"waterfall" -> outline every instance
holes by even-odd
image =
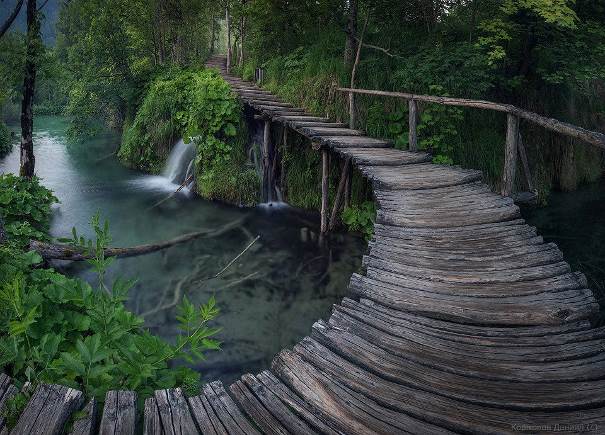
[[[192,143],[186,144],[181,138],[174,146],[170,154],[162,174],[166,178],[172,183],[179,185],[181,185],[192,173],[195,156],[195,149]]]
[[[194,175],[195,147],[192,143],[186,144],[181,138],[173,147],[161,175],[148,175],[131,180],[129,183],[144,189],[158,190],[164,192],[170,192],[174,193],[184,182]],[[180,192],[188,195],[192,192],[190,188],[194,181],[189,181]]]

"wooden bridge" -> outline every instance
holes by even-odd
[[[328,151],[351,160],[373,183],[378,212],[374,238],[364,259],[365,273],[351,276],[350,296],[335,306],[329,321],[316,321],[309,335],[291,350],[282,350],[274,359],[271,369],[255,375],[247,374],[226,389],[219,381],[206,384],[199,396],[187,398],[179,389],[158,391],[146,401],[143,421],[136,421],[136,394],[126,391],[108,393],[103,411],[93,402],[84,405],[82,393],[62,386],[39,386],[12,433],[59,433],[71,414],[85,405],[85,415],[73,425],[73,434],[132,434],[142,426],[146,434],[290,434],[325,433],[329,434],[562,433],[605,433],[605,328],[592,328],[588,318],[600,310],[583,274],[572,271],[555,244],[545,243],[533,227],[526,225],[512,199],[491,192],[477,171],[431,164],[427,154],[394,150],[388,142],[364,136],[362,132],[307,114],[254,85],[226,74],[221,58],[212,59],[208,65],[219,69],[241,99],[269,123],[279,123],[309,138],[322,150],[324,172]],[[6,376],[0,379],[0,405],[16,391]],[[322,226],[327,225],[327,203],[324,195]]]

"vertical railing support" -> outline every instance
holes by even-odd
[[[418,110],[417,103],[414,99],[408,101],[409,113],[409,151],[417,151],[418,147],[417,146],[417,132]]]
[[[519,117],[509,113],[507,116],[507,127],[504,164],[502,179],[501,195],[510,197],[513,191],[517,161],[519,132]]]
[[[521,160],[522,165],[528,188],[528,191],[534,193],[535,190],[527,156],[526,149],[523,142],[521,133],[519,131],[518,142],[518,153]]]
[[[353,92],[349,92],[349,128],[351,129],[355,129],[356,120],[355,113],[355,97]]]
[[[331,214],[329,223],[328,230],[331,231],[335,228],[338,212],[344,200],[346,185],[346,180],[347,182],[349,168],[351,161],[351,157],[347,157],[343,163],[341,174]]]
[[[264,123],[263,142],[263,187],[267,202],[272,202],[272,194],[271,189],[272,185],[271,178],[271,173],[269,161],[270,140],[271,134],[271,123],[270,119],[265,119]]]
[[[329,182],[329,157],[327,149],[322,149],[322,191],[321,214],[321,218],[320,231],[322,235],[327,233],[328,225],[328,206],[329,208],[328,198],[329,190],[328,192]]]

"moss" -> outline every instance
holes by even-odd
[[[12,139],[8,127],[0,120],[0,158],[6,156],[12,149]]]
[[[288,203],[293,206],[305,209],[314,209],[319,210],[321,203],[321,159],[320,154],[304,144],[296,144],[287,149],[283,152],[286,185],[285,190]]]
[[[247,134],[245,125],[241,120],[242,110],[228,84],[214,70],[174,70],[152,82],[133,121],[125,127],[119,154],[120,159],[130,167],[154,173],[160,173],[173,144],[180,138],[193,138],[196,148],[196,191],[204,198],[249,206],[257,203],[260,182],[255,172],[247,166],[246,145]]]
[[[247,164],[246,145],[248,136],[245,123],[242,119],[236,127],[236,135],[227,142],[229,150],[225,157],[217,160],[208,158],[209,152],[209,142],[197,143],[196,172],[196,192],[203,198],[245,206],[253,206],[258,203],[260,196],[260,179],[256,171]]]

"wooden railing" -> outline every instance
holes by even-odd
[[[529,167],[519,128],[519,119],[524,119],[552,131],[574,138],[578,139],[601,148],[605,150],[605,134],[589,130],[564,122],[528,111],[509,104],[496,103],[488,101],[438,96],[420,95],[398,92],[390,92],[386,91],[344,88],[337,88],[338,91],[344,92],[350,95],[359,94],[400,98],[407,100],[409,108],[409,149],[413,151],[417,150],[417,126],[419,119],[417,101],[447,105],[483,109],[507,113],[507,126],[504,169],[503,168],[501,194],[508,197],[512,194],[517,163],[517,154],[521,157],[523,168],[527,179],[528,187],[533,191],[533,185],[529,171]]]

